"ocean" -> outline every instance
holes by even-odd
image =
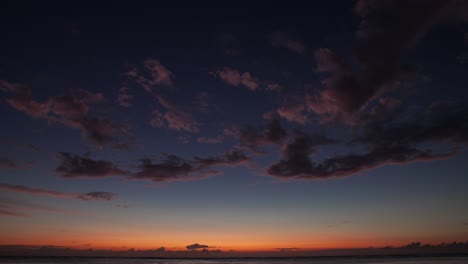
[[[83,258],[61,257],[50,257],[52,258],[42,257],[38,258],[4,257],[0,258],[0,263],[19,264],[63,264],[67,263],[78,264],[292,264],[356,264],[360,263],[371,264],[457,264],[468,264],[468,256],[444,256],[442,257],[324,257],[302,258],[289,258],[271,259],[267,258],[257,259],[161,259],[139,258]]]

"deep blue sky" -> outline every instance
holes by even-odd
[[[419,240],[429,243],[463,241],[468,238],[466,202],[468,119],[467,101],[468,7],[464,1],[362,1],[330,1],[306,5],[234,3],[219,5],[140,3],[20,3],[9,1],[3,5],[0,20],[0,114],[3,125],[0,131],[0,217],[2,233],[0,244],[37,245],[54,245],[78,248],[156,248],[162,246],[175,251],[195,242],[222,250],[273,250],[277,248],[309,249],[400,245]]]

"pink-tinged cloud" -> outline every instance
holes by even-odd
[[[300,54],[304,54],[306,49],[304,44],[300,41],[293,37],[291,34],[284,32],[277,31],[277,32],[272,33],[270,39],[272,46],[276,47],[285,48],[293,52]]]
[[[149,72],[152,78],[152,82],[157,85],[161,85],[170,86],[173,84],[173,73],[163,65],[157,60],[153,59],[148,59],[144,61],[144,66]]]
[[[263,81],[258,78],[254,76],[249,72],[241,72],[235,69],[229,67],[225,67],[221,70],[216,71],[216,74],[218,77],[229,85],[234,86],[238,86],[242,85],[252,91],[256,91],[263,83],[266,83],[267,87],[276,88],[274,83],[266,81]]]
[[[157,99],[160,105],[166,109],[166,112],[164,113],[158,110],[154,110],[152,113],[152,119],[150,120],[150,124],[155,127],[166,127],[173,130],[180,131],[185,131],[194,133],[198,131],[198,123],[193,119],[192,115],[179,109],[173,104],[166,99],[161,96],[157,96]]]
[[[34,118],[39,118],[44,119],[50,122],[58,123],[72,128],[79,129],[83,132],[88,140],[100,147],[115,140],[117,136],[123,136],[129,133],[128,126],[116,123],[110,120],[93,117],[88,116],[90,105],[104,100],[104,96],[99,93],[95,93],[81,89],[77,91],[72,95],[49,97],[44,103],[40,103],[33,100],[30,89],[24,86],[18,84],[14,84],[4,81],[0,81],[0,90],[12,93],[13,97],[6,100],[10,105],[17,110],[25,113]]]
[[[78,193],[69,193],[40,188],[31,187],[19,185],[0,183],[0,190],[29,194],[34,195],[39,195],[52,197],[57,198],[67,198],[83,200],[87,201],[92,200],[110,200],[114,199],[117,195],[113,193],[100,191],[77,194]]]
[[[60,198],[67,198],[74,197],[75,195],[62,192],[44,189],[38,188],[34,188],[25,186],[0,183],[0,188],[1,190],[17,192],[31,194],[42,195]]]
[[[118,96],[117,97],[117,101],[120,106],[125,107],[127,108],[132,106],[133,105],[132,101],[133,97],[134,96],[129,93],[129,88],[126,86],[122,86],[119,90]]]
[[[236,86],[240,85],[241,81],[241,75],[239,71],[231,68],[230,67],[226,67],[221,70],[217,71],[216,73],[219,77],[220,78],[228,84],[232,86]]]
[[[306,106],[303,104],[297,104],[293,105],[290,105],[281,107],[277,109],[277,112],[279,116],[285,119],[290,122],[293,122],[301,124],[305,124],[309,121],[308,120],[306,112]]]
[[[147,58],[143,63],[143,67],[141,71],[139,71],[135,68],[134,68],[124,74],[131,78],[132,78],[148,92],[152,94],[153,87],[158,86],[172,86],[173,84],[174,74],[165,66],[161,64],[159,60],[151,58]]]

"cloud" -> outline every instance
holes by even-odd
[[[266,85],[266,90],[274,90],[278,88],[279,84],[267,81],[263,81],[258,78],[254,76],[249,72],[244,72],[242,73],[235,69],[229,67],[225,67],[221,70],[216,71],[216,74],[218,77],[229,85],[233,86],[237,86],[241,85],[247,88],[252,91],[256,91],[261,85]]]
[[[32,99],[32,94],[30,89],[22,84],[12,83],[2,80],[0,80],[0,90],[6,92],[12,93],[13,97],[5,101],[12,107],[17,110],[25,113],[35,118],[38,118],[46,115],[49,110],[47,103],[40,103]]]
[[[248,161],[249,159],[243,152],[236,150],[232,150],[226,152],[221,155],[208,157],[204,158],[196,157],[192,160],[186,160],[176,155],[166,155],[164,159],[158,163],[154,163],[149,159],[146,158],[141,160],[141,165],[136,167],[140,170],[129,177],[131,179],[148,179],[155,182],[162,182],[184,180],[192,180],[201,179],[220,174],[222,173],[211,168],[217,166],[234,166],[242,164]]]
[[[197,138],[197,142],[201,143],[212,144],[218,144],[222,142],[224,138],[224,136],[222,135],[217,135],[219,136],[211,137],[199,137]]]
[[[429,30],[439,24],[454,21],[468,19],[468,6],[466,2],[454,0],[442,1],[378,1],[362,0],[357,2],[355,9],[356,13],[362,18],[356,34],[357,38],[357,50],[358,68],[353,68],[339,56],[330,50],[326,49],[319,49],[315,54],[318,71],[330,74],[322,82],[325,88],[320,93],[309,98],[309,109],[321,115],[344,119],[349,119],[353,114],[362,110],[370,101],[395,88],[399,80],[411,73],[412,69],[404,64],[404,58]]]
[[[293,52],[300,54],[304,54],[306,49],[304,44],[298,40],[296,39],[290,34],[286,32],[277,31],[277,32],[272,33],[270,37],[271,45],[275,47],[285,48]]]
[[[250,160],[242,151],[236,150],[230,150],[219,156],[215,156],[203,158],[195,157],[195,158],[194,164],[198,164],[196,165],[200,167],[217,166],[224,165],[224,166],[231,165],[238,165],[245,162]]]
[[[133,105],[132,101],[133,97],[134,96],[129,93],[129,88],[126,86],[121,86],[117,97],[117,101],[120,106],[128,108],[132,106]]]
[[[314,145],[308,144],[303,137],[297,137],[287,144],[283,151],[283,159],[267,168],[270,175],[287,178],[305,178],[310,179],[349,176],[367,170],[390,164],[404,164],[413,162],[446,159],[458,154],[460,145],[468,142],[468,109],[465,103],[437,102],[431,105],[428,110],[402,120],[377,119],[370,121],[362,128],[362,132],[352,139],[352,143],[364,144],[366,150],[356,153],[346,154],[328,158],[319,163],[314,162],[311,158],[315,152]],[[384,104],[388,106],[396,104],[385,99]],[[437,143],[450,143],[441,148]]]
[[[132,78],[148,92],[152,92],[154,86],[172,86],[173,84],[174,74],[165,66],[161,64],[159,60],[151,58],[144,60],[142,73],[139,73],[136,68],[132,69],[131,71],[126,73],[126,75]]]
[[[230,32],[225,32],[220,34],[215,37],[215,45],[226,54],[229,55],[233,56],[238,55],[241,53],[240,45],[240,41],[238,37],[234,34]]]
[[[87,200],[111,200],[115,198],[116,196],[116,194],[108,192],[89,192],[77,196],[78,199],[89,201]]]
[[[116,165],[111,162],[102,160],[93,160],[88,157],[76,155],[64,152],[60,152],[58,156],[60,160],[60,165],[55,169],[56,173],[65,178],[88,177],[104,177],[118,175],[125,175],[129,173],[125,171],[120,169]]]
[[[0,189],[8,191],[18,192],[25,193],[29,194],[42,195],[60,198],[74,197],[74,195],[62,192],[50,190],[38,188],[34,188],[25,186],[0,183]]]
[[[193,244],[186,246],[187,250],[191,250],[206,249],[210,247],[208,245],[204,245],[196,243],[194,244]]]
[[[73,128],[81,130],[85,135],[88,140],[99,147],[114,141],[116,136],[128,135],[128,126],[116,123],[110,120],[89,116],[90,105],[104,100],[104,96],[99,93],[95,93],[82,89],[78,90],[72,95],[58,96],[50,97],[43,103],[36,102],[32,99],[31,90],[25,86],[18,84],[14,84],[0,80],[0,86],[1,90],[13,93],[13,98],[7,99],[7,102],[14,108],[29,115],[34,118],[41,118],[51,122],[58,123]]]
[[[170,129],[178,131],[185,131],[194,133],[198,131],[198,124],[193,118],[191,114],[183,111],[179,109],[173,104],[166,99],[161,96],[157,96],[157,99],[160,105],[166,109],[165,114],[158,110],[154,110],[152,113],[152,117],[150,121],[150,124],[155,127],[167,127]]]
[[[36,195],[48,196],[58,198],[71,198],[83,200],[110,200],[116,197],[116,195],[112,193],[108,192],[90,192],[81,194],[69,193],[39,188],[30,187],[19,185],[14,185],[10,184],[0,183],[0,189],[2,190],[29,194]]]
[[[290,122],[293,122],[298,123],[303,125],[307,123],[308,121],[307,115],[306,112],[306,106],[303,104],[293,104],[291,105],[283,106],[277,109],[277,112],[279,116],[285,119]]]
[[[281,144],[286,138],[287,134],[286,130],[282,127],[280,122],[276,118],[272,118],[262,127],[256,127],[248,125],[239,128],[234,132],[239,139],[241,146],[250,150],[257,153],[262,153],[261,147],[265,145],[277,144]]]
[[[18,167],[18,166],[13,160],[7,159],[0,159],[0,168],[13,169],[17,169]]]

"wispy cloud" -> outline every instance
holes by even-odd
[[[271,45],[275,47],[285,48],[293,52],[300,54],[304,54],[306,50],[305,45],[300,41],[292,35],[289,33],[281,31],[277,31],[273,33],[272,33],[270,37]]]

